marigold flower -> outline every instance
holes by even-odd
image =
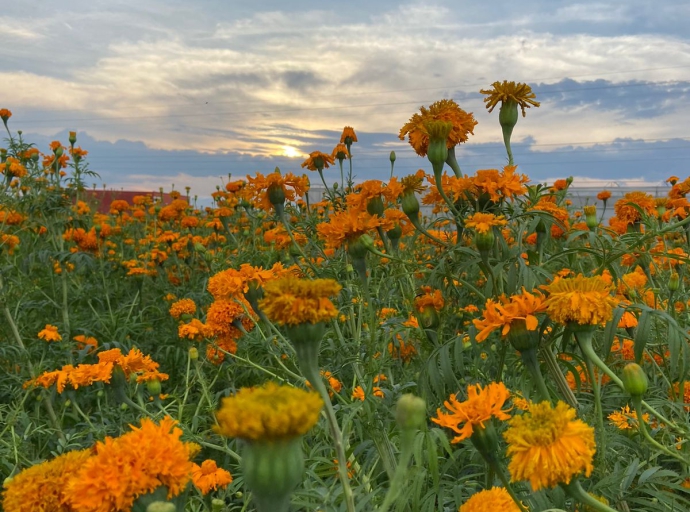
[[[80,350],[85,348],[88,346],[90,352],[98,348],[98,340],[93,337],[82,335],[78,335],[73,338],[77,343],[77,346]]]
[[[607,284],[601,276],[586,277],[579,273],[576,277],[568,278],[557,278],[550,284],[542,287],[550,294],[544,303],[548,315],[555,321],[562,324],[573,322],[582,325],[599,325],[604,324],[612,318],[613,308],[616,304],[615,299],[610,295],[611,285]]]
[[[346,210],[338,212],[330,216],[328,222],[323,222],[317,225],[318,236],[325,241],[327,248],[337,249],[347,242],[358,239],[362,235],[381,226],[385,230],[391,229],[394,225],[389,220],[370,215],[368,212],[350,208]]]
[[[596,195],[597,199],[605,202],[606,201],[611,197],[611,192],[607,190],[603,190]]]
[[[448,401],[444,401],[444,406],[449,410],[451,414],[443,413],[439,407],[437,411],[437,417],[430,419],[435,423],[452,430],[458,434],[451,442],[458,443],[472,436],[475,428],[484,428],[484,423],[495,417],[501,420],[507,420],[511,416],[501,408],[510,397],[510,393],[503,383],[496,383],[492,382],[483,389],[479,384],[467,386],[468,400],[459,403],[454,394],[450,396]]]
[[[87,449],[67,452],[53,459],[33,466],[22,471],[6,483],[3,494],[2,509],[7,512],[26,512],[47,511],[66,512],[73,509],[66,507],[65,487],[67,483],[82,466],[91,455],[91,451]]]
[[[4,123],[6,123],[8,119],[12,116],[12,112],[10,110],[3,108],[4,109],[0,109],[0,120],[1,118]]]
[[[494,169],[478,170],[472,178],[472,182],[479,196],[487,194],[492,202],[498,202],[502,199],[512,199],[517,196],[524,194],[526,190],[525,184],[530,180],[527,176],[522,174],[516,173],[517,165],[508,165],[501,171]]]
[[[355,132],[353,128],[349,126],[345,126],[341,135],[340,142],[340,143],[344,143],[346,144],[348,143],[347,139],[349,138],[350,139],[350,143],[354,142],[358,142],[358,140]]]
[[[641,211],[647,215],[652,216],[656,216],[657,212],[655,200],[652,195],[639,191],[633,191],[625,195],[615,203],[614,210],[617,218],[627,224],[633,224],[642,220],[642,215]]]
[[[46,324],[45,328],[38,333],[38,338],[43,340],[47,342],[57,342],[62,340],[62,336],[59,333],[57,327],[49,324]]]
[[[501,487],[494,487],[489,490],[483,490],[476,493],[459,508],[459,512],[494,512],[498,511],[505,512],[520,512],[520,509],[511,497],[507,490]]]
[[[301,165],[302,168],[307,168],[308,170],[315,171],[321,170],[329,168],[329,166],[334,164],[334,156],[329,154],[318,151],[310,152],[310,155]]]
[[[507,224],[507,221],[503,215],[496,216],[495,214],[478,212],[465,219],[465,228],[473,229],[478,233],[484,234],[489,232],[493,226],[503,226]]]
[[[586,476],[590,475],[593,469],[592,461],[595,451],[594,429],[582,421],[575,418],[577,412],[562,401],[554,407],[546,401],[539,404],[534,404],[523,414],[512,418],[509,422],[509,428],[502,434],[508,444],[507,455],[511,458],[508,468],[511,475],[511,482],[529,480],[533,490],[537,491],[543,488],[551,488],[560,483],[570,483],[572,477],[584,472]]]
[[[423,313],[425,309],[429,307],[435,309],[438,313],[443,309],[445,302],[440,290],[432,290],[432,288],[428,286],[421,287],[421,294],[416,296],[414,300],[414,308],[421,313]]]
[[[338,294],[343,286],[331,279],[318,279],[310,280],[297,278],[293,276],[287,276],[267,283],[264,287],[264,298],[259,301],[260,307],[269,319],[279,324],[292,326],[307,323],[314,324],[327,321],[337,317],[338,311],[329,298]]]
[[[193,464],[191,476],[193,483],[204,495],[208,494],[211,490],[216,490],[224,488],[233,481],[231,474],[226,470],[218,467],[214,460],[209,459],[204,461],[201,465]]]
[[[356,387],[355,387],[352,393],[351,397],[353,400],[357,400],[364,401],[365,399],[365,394],[363,389],[362,386],[358,386]]]
[[[608,417],[611,423],[621,430],[635,429],[636,430],[639,426],[637,414],[635,410],[631,411],[628,404],[619,411],[612,412]],[[645,413],[643,415],[643,420],[645,423],[649,423],[649,414]]]
[[[169,309],[169,312],[172,317],[177,320],[183,315],[193,315],[196,311],[196,304],[192,299],[186,298],[180,300],[173,303]]]
[[[190,459],[198,449],[197,444],[180,441],[182,430],[176,426],[176,421],[166,416],[158,425],[148,418],[142,420],[140,427],[131,427],[132,431],[117,438],[108,437],[94,447],[94,455],[85,462],[69,481],[65,490],[66,499],[75,512],[103,512],[119,510],[129,510],[138,497],[151,492],[162,485],[168,488],[168,500],[180,494],[191,479],[193,464]]]
[[[338,143],[334,148],[331,155],[334,159],[342,160],[341,161],[350,157],[347,147],[344,143]]]
[[[260,387],[242,388],[234,396],[223,398],[221,407],[217,413],[218,425],[213,429],[222,436],[240,438],[250,441],[264,441],[271,442],[296,438],[306,434],[316,423],[324,403],[317,393],[269,382]]]
[[[418,155],[423,157],[427,155],[429,144],[429,136],[425,124],[431,121],[444,121],[452,123],[452,128],[446,142],[448,149],[468,140],[469,134],[473,134],[473,130],[477,123],[472,114],[465,111],[452,99],[444,99],[431,104],[428,109],[424,106],[420,107],[420,113],[415,113],[399,132],[399,139],[404,140],[408,135],[408,141]]]
[[[535,100],[536,96],[529,85],[523,83],[509,82],[505,79],[502,83],[497,81],[492,84],[492,89],[482,89],[479,93],[487,95],[484,101],[489,112],[492,112],[496,105],[500,102],[501,104],[509,102],[513,102],[520,106],[524,118],[525,116],[525,108],[535,107],[539,107],[540,103]]]
[[[482,319],[473,319],[473,323],[479,332],[476,337],[476,342],[482,342],[495,330],[501,328],[501,336],[506,336],[510,331],[512,323],[517,320],[524,322],[525,328],[530,331],[536,330],[538,326],[538,320],[535,314],[545,311],[544,297],[538,290],[531,294],[523,288],[522,293],[513,295],[508,299],[504,296],[499,298],[498,302],[488,298],[485,306]]]
[[[255,177],[247,176],[248,183],[247,187],[249,196],[256,205],[266,211],[271,211],[273,204],[268,194],[272,190],[277,190],[281,191],[286,201],[294,201],[297,196],[302,196],[309,190],[309,179],[305,176],[298,177],[289,172],[284,176],[278,172],[274,172],[266,175],[257,172]]]

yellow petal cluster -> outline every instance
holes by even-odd
[[[492,489],[479,491],[481,492],[476,493],[459,508],[459,512],[494,512],[498,511],[505,512],[520,512],[520,509],[511,497],[505,488],[499,487],[493,487]]]
[[[573,477],[583,472],[589,477],[593,469],[592,461],[595,451],[594,429],[582,421],[575,418],[577,412],[562,401],[554,407],[546,401],[539,404],[532,404],[527,412],[510,420],[509,427],[503,435],[508,444],[507,455],[511,458],[508,468],[511,475],[511,481],[529,481],[534,491],[544,488],[551,488],[562,482],[568,484]]]
[[[307,323],[313,324],[330,320],[337,317],[338,311],[329,298],[338,294],[343,287],[333,279],[318,279],[310,280],[297,278],[293,276],[287,276],[266,283],[264,287],[264,298],[259,301],[259,306],[270,320],[280,325],[288,325],[292,326]]]
[[[478,212],[466,218],[465,222],[465,226],[470,229],[474,229],[477,233],[481,233],[483,234],[488,233],[493,226],[504,226],[508,223],[503,215],[496,216],[496,215],[489,213]]]
[[[224,398],[217,414],[218,425],[214,428],[221,436],[242,438],[246,440],[270,442],[295,438],[303,435],[311,429],[317,422],[323,403],[318,393],[268,382],[263,387],[241,388],[235,396]]]
[[[535,101],[536,95],[527,84],[504,80],[502,83],[497,81],[492,84],[492,89],[484,90],[480,90],[480,93],[488,96],[484,100],[487,109],[491,112],[499,102],[504,103],[512,101],[521,107],[523,118],[525,115],[525,108],[535,107],[539,107],[540,103]]]
[[[599,325],[604,324],[612,318],[613,308],[616,304],[615,299],[610,295],[611,287],[601,276],[588,277],[579,274],[574,278],[557,278],[550,284],[543,287],[550,294],[544,302],[548,316],[554,321],[562,324],[575,323],[582,325]]]

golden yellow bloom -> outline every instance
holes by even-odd
[[[47,342],[52,342],[61,341],[62,338],[58,331],[58,327],[48,324],[46,324],[45,328],[38,333],[38,338],[43,340]]]
[[[338,311],[329,298],[338,294],[342,288],[340,284],[330,279],[317,279],[313,280],[301,279],[291,276],[287,276],[266,283],[264,287],[264,298],[259,301],[259,305],[268,318],[280,325],[297,325],[305,323],[313,324],[330,320],[337,317]]]
[[[509,82],[505,80],[502,83],[497,81],[492,84],[492,89],[485,90],[481,89],[479,93],[487,95],[484,101],[489,112],[492,112],[495,107],[498,103],[514,102],[520,106],[524,118],[525,114],[525,108],[535,107],[539,107],[540,103],[535,100],[536,96],[532,91],[530,86],[523,83]]]
[[[574,278],[557,278],[550,284],[542,287],[550,294],[544,303],[548,315],[555,321],[562,324],[573,322],[582,325],[597,325],[604,324],[612,318],[613,308],[616,304],[615,299],[610,295],[611,287],[601,276],[588,277],[579,274]]]
[[[494,512],[498,511],[505,512],[520,512],[519,508],[505,488],[499,487],[494,487],[489,490],[483,490],[475,494],[460,507],[458,512]]]
[[[503,383],[496,383],[492,382],[483,390],[479,384],[467,386],[468,400],[459,403],[453,394],[443,405],[452,413],[448,414],[438,409],[436,418],[431,418],[433,422],[450,429],[459,434],[451,443],[458,443],[472,436],[475,427],[483,428],[485,423],[493,417],[503,420],[509,419],[510,415],[505,411],[501,409],[506,401],[510,398],[510,393]]]
[[[466,218],[465,222],[465,226],[470,229],[474,229],[478,233],[484,234],[489,232],[493,226],[503,226],[507,224],[507,221],[503,215],[496,216],[495,214],[478,212]]]
[[[266,441],[270,442],[290,439],[305,435],[316,423],[324,403],[317,393],[268,382],[263,387],[241,388],[235,396],[224,398],[220,409],[217,413],[218,426],[214,427],[216,432],[227,437],[236,437],[251,441]]]
[[[196,305],[192,299],[186,298],[175,302],[171,306],[169,310],[170,315],[176,320],[185,314],[189,315],[193,315],[196,311]]]
[[[2,509],[7,512],[34,512],[39,511],[68,512],[72,510],[65,502],[65,492],[66,483],[90,456],[92,452],[88,449],[68,452],[53,459],[33,466],[16,475],[7,483],[3,494]]]
[[[527,292],[523,287],[522,294],[512,295],[509,300],[503,296],[499,298],[500,302],[488,299],[485,305],[482,319],[473,319],[473,323],[479,332],[476,337],[477,342],[483,341],[496,329],[501,328],[501,333],[504,337],[510,332],[511,324],[516,320],[523,320],[526,330],[535,331],[538,326],[538,320],[534,314],[544,311],[543,296],[538,290],[534,294]]]
[[[510,420],[509,427],[503,435],[508,444],[507,455],[511,458],[508,468],[513,482],[528,480],[534,491],[555,486],[560,483],[570,483],[572,477],[583,472],[589,477],[593,469],[592,461],[595,451],[594,429],[582,421],[575,419],[576,411],[563,402],[559,402],[554,408],[546,401],[539,404],[533,404],[527,412]]]
[[[330,165],[334,164],[334,159],[335,157],[329,154],[318,151],[310,152],[310,155],[301,165],[302,168],[306,167],[309,170],[314,171],[321,170],[329,168]]]

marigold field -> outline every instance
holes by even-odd
[[[13,126],[11,110],[0,109],[6,134],[0,156],[0,466],[2,508],[7,512],[396,511],[524,512],[551,511],[690,511],[690,280],[686,272],[690,242],[690,178],[669,177],[666,198],[635,191],[615,200],[607,190],[580,211],[568,200],[571,178],[548,185],[532,183],[513,159],[510,141],[517,123],[530,123],[539,104],[528,85],[505,81],[481,91],[498,121],[506,148],[506,167],[464,173],[457,146],[469,143],[477,120],[452,100],[441,100],[412,114],[398,134],[418,153],[420,170],[410,176],[397,176],[392,152],[389,181],[356,179],[368,171],[357,165],[357,133],[347,126],[332,152],[313,151],[300,168],[271,170],[218,184],[211,207],[199,207],[188,190],[145,194],[100,205],[87,184],[94,176],[76,133],[43,149],[34,146]],[[309,193],[310,181],[327,187],[324,196]],[[420,215],[420,202],[433,208],[432,216]]]

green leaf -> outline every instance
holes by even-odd
[[[639,365],[641,362],[645,347],[650,335],[652,326],[651,317],[651,312],[645,309],[640,316],[634,339],[634,346],[635,360]]]

